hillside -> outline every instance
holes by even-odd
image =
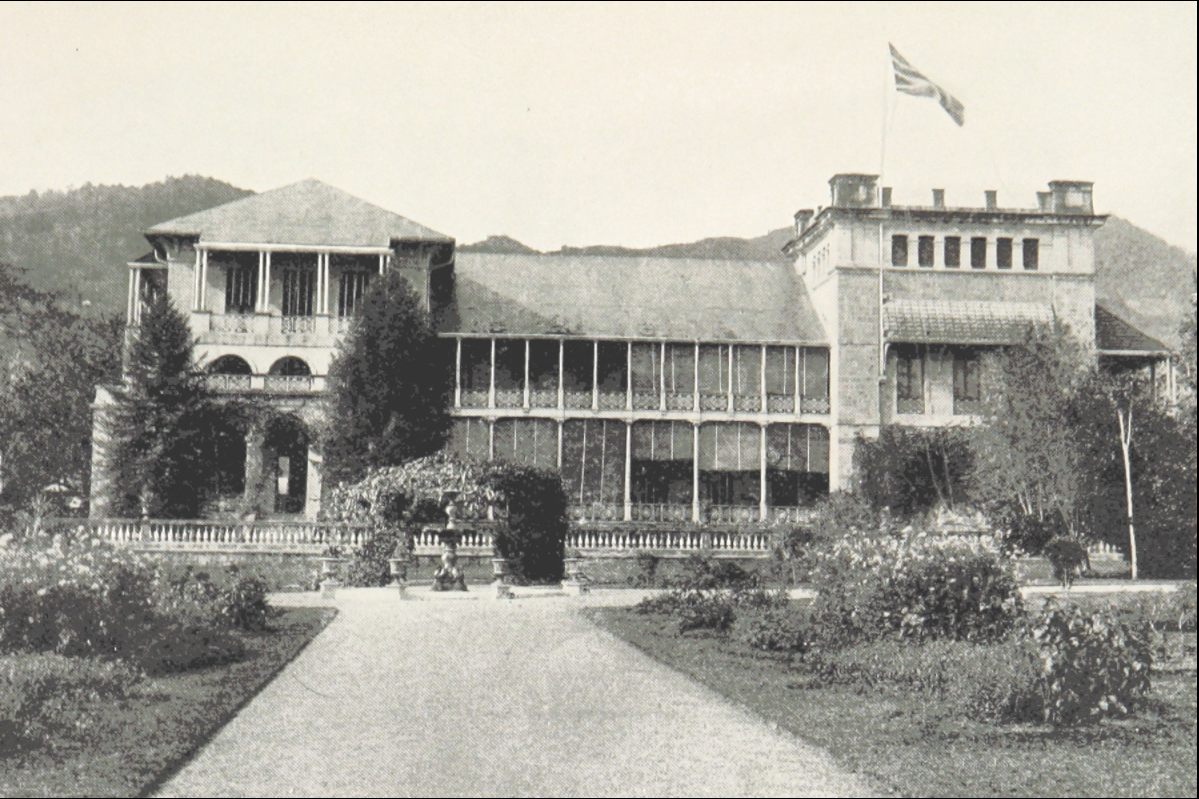
[[[211,178],[188,175],[139,187],[86,185],[65,191],[33,192],[23,196],[0,197],[0,261],[25,269],[25,280],[41,290],[61,290],[90,302],[96,311],[123,313],[126,299],[126,271],[122,265],[149,250],[141,232],[157,223],[237,199],[251,193]]]

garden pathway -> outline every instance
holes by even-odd
[[[339,617],[159,791],[161,796],[578,796],[590,795],[844,796],[869,794],[867,782],[836,767],[826,753],[802,743],[588,623],[579,612],[583,605],[629,601],[601,591],[584,598],[529,597],[507,602],[487,600],[402,601],[386,589],[342,590],[336,601]],[[278,595],[277,604],[311,604],[315,595]]]

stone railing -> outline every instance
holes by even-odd
[[[731,531],[727,532],[675,529],[671,530],[636,530],[625,528],[611,529],[573,529],[568,537],[567,548],[595,554],[638,550],[676,552],[697,552],[706,550],[718,553],[731,552],[760,555],[770,552],[774,544],[774,535],[767,531]]]
[[[305,521],[255,521],[92,519],[80,519],[78,525],[87,529],[91,535],[107,541],[155,549],[194,549],[225,548],[308,551],[317,552],[330,545],[355,546],[363,543],[370,538],[370,526]]]

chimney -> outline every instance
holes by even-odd
[[[945,189],[932,189],[933,205],[936,208],[945,208]]]
[[[892,187],[883,187],[881,190],[881,207],[888,208],[892,205]]]
[[[1075,214],[1088,215],[1093,214],[1093,182],[1056,180],[1049,183],[1049,187],[1052,200],[1052,211],[1061,214]]]
[[[1036,192],[1037,200],[1038,210],[1043,213],[1052,211],[1052,196],[1051,192]]]
[[[814,211],[810,209],[801,209],[794,214],[795,228],[795,234],[797,237],[803,234],[809,226],[814,215]]]
[[[877,207],[877,200],[876,195],[878,176],[863,174],[839,174],[830,179],[832,205],[836,207]]]
[[[985,198],[985,209],[992,211],[997,209],[997,190],[987,190],[984,192]]]

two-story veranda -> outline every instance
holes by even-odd
[[[826,338],[799,277],[787,263],[455,253],[452,239],[316,181],[306,181],[155,226],[146,233],[154,251],[130,264],[129,321],[135,327],[144,301],[164,290],[190,312],[199,357],[213,387],[231,397],[254,397],[273,412],[244,431],[226,431],[224,467],[208,480],[227,508],[255,506],[264,514],[317,516],[321,502],[320,455],[312,436],[333,351],[373,274],[401,268],[432,312],[455,368],[453,449],[459,454],[560,468],[579,522],[628,521],[754,523],[798,517],[801,508],[829,489],[829,362]],[[105,515],[102,445],[97,452],[93,515]]]

